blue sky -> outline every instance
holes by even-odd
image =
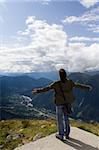
[[[50,71],[59,69],[64,68],[69,71],[78,71],[82,72],[86,70],[99,70],[99,60],[97,56],[99,55],[99,4],[98,0],[79,0],[75,1],[71,0],[70,1],[66,0],[62,1],[42,0],[26,0],[22,1],[18,0],[13,2],[13,1],[0,0],[0,72],[20,72],[43,71]]]

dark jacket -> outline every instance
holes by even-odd
[[[82,84],[78,83],[74,83],[72,80],[66,79],[64,83],[60,81],[56,81],[46,87],[42,88],[40,88],[36,91],[38,91],[38,93],[45,92],[52,89],[55,91],[55,97],[54,101],[56,105],[61,105],[67,103],[72,104],[74,102],[75,98],[73,94],[73,88],[77,87],[75,88],[89,89],[89,86],[87,85]],[[64,96],[63,98],[63,94],[64,92]]]

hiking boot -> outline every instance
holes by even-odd
[[[56,134],[55,137],[60,140],[63,141],[64,140],[62,135]]]
[[[65,135],[65,138],[68,139],[69,139],[69,135]]]
[[[66,139],[69,139],[69,134],[66,134],[66,130],[64,133]]]

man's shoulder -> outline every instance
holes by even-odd
[[[72,86],[74,86],[75,82],[73,80],[69,79],[68,78],[68,83]]]
[[[73,80],[72,79],[68,79],[69,82],[73,82]]]
[[[59,80],[57,80],[53,82],[53,86],[55,86],[60,85],[58,84],[62,81]]]
[[[56,88],[59,82],[59,80],[55,81],[54,81],[49,85],[53,88]]]
[[[60,80],[57,80],[52,83],[56,84],[60,83]]]
[[[60,80],[57,80],[52,83],[57,84],[61,82]],[[69,82],[73,82],[71,79],[67,78],[66,81]]]
[[[70,83],[74,83],[73,80],[67,78],[66,81]],[[62,82],[59,80],[57,80],[52,83],[54,84],[58,84]]]
[[[69,82],[73,82],[72,79],[67,78],[66,81]]]

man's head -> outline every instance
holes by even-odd
[[[63,82],[65,82],[67,75],[65,70],[64,69],[60,69],[59,72],[60,80]]]

